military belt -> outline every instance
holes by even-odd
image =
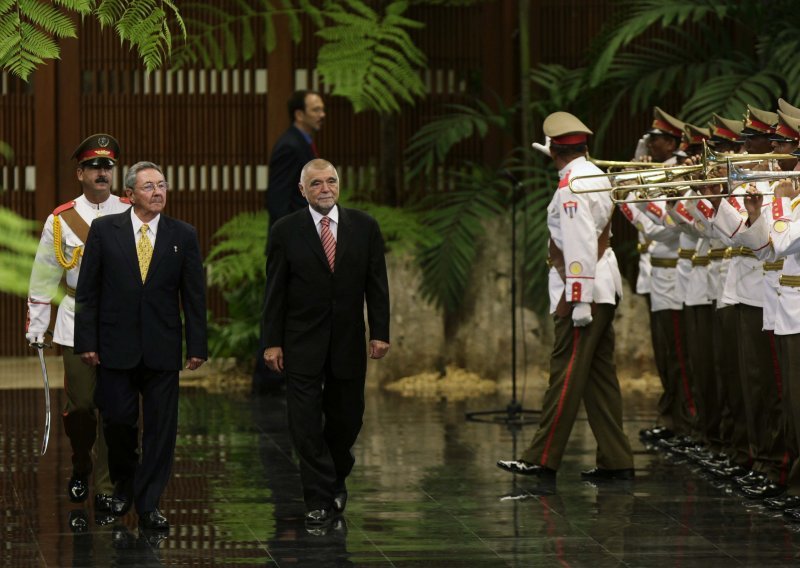
[[[76,289],[69,286],[65,286],[66,290],[66,295],[74,298],[76,293]]]
[[[785,275],[781,275],[779,279],[780,285],[792,287],[800,287],[800,276]]]
[[[755,258],[756,256],[752,249],[745,247],[736,247],[731,249],[731,257],[742,256]]]
[[[729,249],[720,248],[718,249],[711,249],[709,252],[709,257],[713,260],[719,260],[725,258],[726,252]]]
[[[651,264],[653,267],[666,268],[675,268],[677,265],[678,258],[657,258],[651,257]]]
[[[696,249],[685,249],[679,248],[678,251],[678,257],[682,259],[689,259],[691,260],[696,253]]]
[[[701,256],[695,255],[692,259],[692,267],[699,266],[706,266],[710,265],[711,260],[710,256]]]
[[[637,243],[637,251],[641,254],[647,253],[649,249],[649,245],[653,242],[648,240],[646,241]]]
[[[766,271],[778,271],[783,269],[784,263],[784,258],[774,262],[765,262],[762,268]]]

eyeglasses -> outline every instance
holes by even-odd
[[[160,182],[156,184],[150,182],[138,187],[138,189],[148,193],[152,192],[156,189],[167,192],[170,188],[170,187],[168,182]]]

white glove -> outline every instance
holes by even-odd
[[[584,327],[592,323],[591,306],[589,303],[579,302],[573,306],[572,317],[574,327]]]
[[[39,334],[32,332],[28,332],[25,336],[29,344],[41,343],[42,345],[44,342],[44,333]]]

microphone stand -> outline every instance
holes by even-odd
[[[517,233],[516,222],[516,202],[523,183],[506,169],[502,174],[512,182],[510,195],[511,199],[511,299],[511,338],[512,342],[511,355],[512,398],[505,409],[500,409],[470,412],[465,415],[468,421],[487,423],[514,424],[519,426],[538,422],[539,410],[526,410],[517,399],[517,379],[516,370],[517,352],[516,297],[516,237]]]

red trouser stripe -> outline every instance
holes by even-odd
[[[680,326],[680,321],[678,311],[673,311],[673,325],[674,331],[676,352],[681,371],[681,375],[685,397],[691,417],[696,415],[696,407],[692,396],[686,369],[686,364],[681,341]]]
[[[547,440],[542,454],[541,465],[546,465],[550,446],[555,433],[556,428],[562,415],[564,403],[569,386],[579,345],[580,335],[580,328],[574,328],[573,333],[573,348],[568,365],[561,392],[555,418],[548,434]]]

